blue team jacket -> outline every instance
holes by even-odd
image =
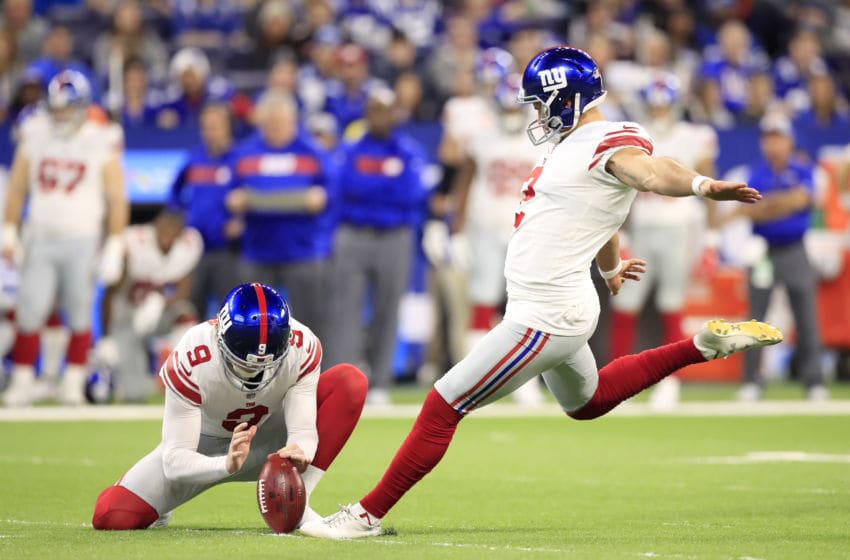
[[[382,139],[366,134],[358,141],[344,147],[341,158],[339,194],[340,198],[339,216],[342,223],[386,229],[402,226],[416,226],[422,214],[422,208],[427,195],[423,180],[425,161],[424,151],[412,138],[399,132],[393,132],[388,138]]]
[[[311,186],[322,186],[328,191],[329,209],[333,201],[332,185],[328,159],[325,152],[310,139],[302,134],[285,146],[278,148],[269,147],[259,134],[248,138],[235,148],[231,160],[234,188],[247,187],[261,192],[276,193],[305,189]],[[330,210],[326,209],[322,214],[314,215],[298,212],[264,211],[259,210],[246,213],[242,243],[242,255],[248,261],[263,264],[289,263],[330,257],[333,222]]]
[[[765,161],[761,161],[750,167],[748,184],[758,190],[764,195],[788,190],[796,186],[801,186],[807,189],[811,195],[815,194],[813,176],[814,168],[811,164],[794,161],[779,173],[775,173]],[[774,246],[786,245],[802,240],[810,222],[809,209],[805,209],[788,216],[771,221],[753,225],[753,232],[765,238],[769,245]]]

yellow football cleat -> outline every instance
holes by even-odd
[[[783,335],[777,328],[769,324],[754,320],[743,322],[730,322],[720,319],[716,319],[707,322],[694,338],[694,344],[707,360],[726,357],[734,353],[757,347],[767,346],[777,344],[783,340]]]

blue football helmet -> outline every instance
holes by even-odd
[[[480,84],[487,84],[492,85],[496,84],[512,71],[514,71],[515,64],[513,56],[507,51],[498,47],[492,47],[480,52],[476,58],[474,71],[476,79]]]
[[[218,346],[226,375],[235,386],[244,392],[255,392],[268,385],[278,373],[289,348],[291,330],[289,309],[283,298],[271,287],[257,283],[238,285],[226,296],[218,315]]]
[[[91,89],[87,79],[83,74],[75,70],[64,70],[58,74],[49,82],[47,90],[47,99],[48,107],[52,110],[73,106],[79,106],[86,107],[91,101]]]
[[[538,54],[530,61],[523,74],[522,81],[522,88],[517,99],[521,103],[534,103],[538,113],[538,119],[530,124],[527,129],[530,140],[535,146],[550,141],[558,142],[577,125],[579,119],[584,112],[602,103],[607,93],[603,86],[601,75],[598,66],[591,56],[579,49],[565,46],[559,46],[547,49]]]
[[[91,89],[87,78],[80,72],[73,70],[64,70],[58,74],[49,82],[47,90],[47,108],[59,134],[64,135],[72,132],[84,121],[87,108],[91,102]]]
[[[641,89],[640,93],[641,97],[647,106],[653,107],[668,106],[674,106],[678,104],[680,97],[680,88],[678,80],[673,74],[661,74],[657,78],[652,80],[648,85]]]

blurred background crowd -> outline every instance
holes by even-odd
[[[507,232],[483,219],[502,207],[492,201],[502,197],[514,205],[537,157],[519,147],[497,160],[492,154],[518,138],[525,144],[525,126],[534,117],[513,107],[515,76],[540,49],[562,43],[585,49],[598,61],[609,95],[602,109],[607,118],[643,123],[671,153],[705,174],[741,177],[776,195],[760,215],[722,206],[675,212],[679,219],[661,220],[648,200],[649,232],[638,218],[628,226],[629,250],[653,263],[652,250],[679,263],[654,277],[655,309],[643,310],[649,294],[636,294],[610,311],[603,291],[604,313],[593,345],[598,362],[692,332],[702,317],[723,315],[733,319],[766,315],[791,333],[790,344],[751,363],[730,360],[684,373],[684,379],[743,382],[739,398],[760,399],[764,378],[797,375],[811,399],[826,398],[825,380],[848,375],[850,340],[850,267],[847,263],[850,142],[850,1],[814,0],[453,0],[4,0],[0,24],[0,165],[10,165],[17,130],[45,94],[48,82],[63,70],[77,70],[90,81],[93,98],[122,129],[132,222],[158,229],[162,255],[177,246],[183,263],[171,277],[143,278],[147,286],[167,294],[163,305],[136,298],[148,317],[95,321],[103,339],[121,339],[124,328],[144,346],[131,371],[106,384],[122,400],[145,400],[162,342],[154,341],[164,315],[209,318],[230,286],[241,280],[260,280],[288,293],[295,317],[315,330],[324,343],[326,367],[340,360],[361,363],[372,378],[371,402],[388,402],[390,385],[398,378],[433,379],[463,355],[468,345],[497,320],[504,297],[499,260],[514,214],[500,215]],[[59,374],[62,358],[45,360],[46,340],[62,336],[42,335],[42,377]],[[101,346],[98,359],[116,368],[122,352]],[[539,386],[518,395],[520,402],[539,403]],[[694,234],[680,249],[671,239],[683,230]],[[45,331],[63,329],[62,311]],[[489,196],[476,195],[476,181],[488,184]],[[665,286],[665,279],[681,277],[678,286]]]

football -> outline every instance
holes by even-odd
[[[282,459],[278,454],[270,455],[259,475],[257,485],[257,497],[259,510],[266,524],[276,533],[288,533],[294,530],[304,514],[306,503],[306,493],[303,481],[295,466],[287,459]]]

